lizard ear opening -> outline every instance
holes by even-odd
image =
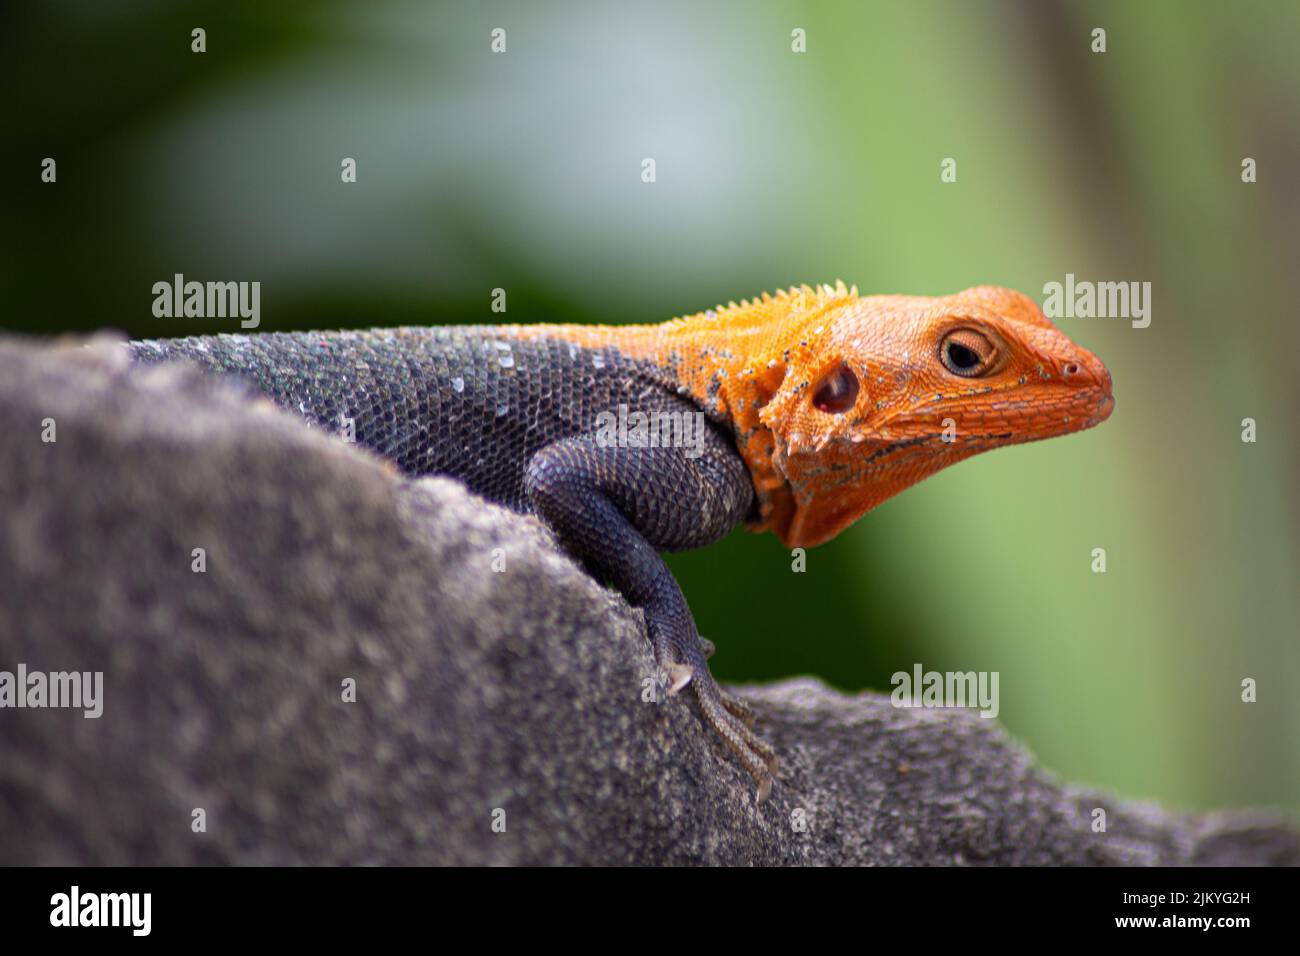
[[[812,403],[817,410],[828,414],[841,415],[851,410],[855,405],[860,389],[858,377],[847,364],[841,362],[823,376],[817,387],[813,390]]]

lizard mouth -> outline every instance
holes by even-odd
[[[1103,394],[1099,403],[1095,414],[1089,420],[1088,427],[1092,427],[1108,419],[1113,411],[1115,406],[1115,398],[1108,392]]]
[[[1066,415],[1057,434],[1066,434],[1093,428],[1109,418],[1115,408],[1115,400],[1108,387],[1103,386],[1083,392],[1056,404],[1055,408]],[[1029,440],[1040,437],[1053,437],[1049,434],[1031,436]]]
[[[1074,430],[1084,430],[1094,427],[1109,418],[1115,408],[1115,400],[1111,391],[1109,375],[1107,374],[1097,387],[1085,391],[1077,395],[1072,402],[1067,402],[1067,407],[1072,407],[1073,413],[1079,416],[1081,423]]]
[[[997,438],[1008,445],[1059,436],[1092,428],[1109,418],[1115,408],[1115,400],[1107,382],[1082,390],[1058,388],[1033,396],[1019,391],[993,392],[975,399],[967,398],[965,407],[953,402],[938,406],[927,406],[925,417],[917,419],[916,423],[900,424],[901,438],[914,438],[918,430],[927,438],[938,437],[935,422],[939,416],[949,416],[958,422],[958,438],[963,434],[980,439]]]

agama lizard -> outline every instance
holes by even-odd
[[[774,750],[753,732],[750,708],[715,684],[686,599],[658,552],[705,547],[744,521],[753,530],[772,529],[788,547],[821,544],[883,501],[948,465],[989,449],[1080,431],[1102,422],[1112,410],[1111,379],[1103,363],[1057,330],[1027,296],[997,287],[979,287],[941,298],[860,295],[840,285],[794,289],[655,325],[532,325],[376,329],[371,331],[204,336],[129,343],[137,361],[190,358],[209,370],[240,376],[311,423],[336,431],[350,420],[358,443],[392,460],[404,473],[452,475],[489,500],[539,517],[577,559],[643,611],[655,656],[672,695],[689,684],[706,719],[757,782],[760,801],[767,795],[777,763]],[[620,407],[649,421],[704,422],[691,448],[645,437],[682,434],[653,428],[621,436],[605,427]]]

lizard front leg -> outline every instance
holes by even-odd
[[[525,487],[534,512],[555,531],[567,549],[643,611],[657,663],[667,676],[670,695],[690,685],[708,724],[723,738],[757,783],[759,801],[767,796],[776,767],[775,751],[748,728],[754,718],[746,704],[722,691],[708,669],[705,650],[684,596],[658,551],[701,547],[722,537],[748,514],[754,495],[747,469],[726,438],[705,427],[707,434],[696,458],[677,447],[640,448],[606,446],[589,434],[556,442],[537,451],[528,464]]]

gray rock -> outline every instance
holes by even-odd
[[[87,720],[79,710],[0,709],[0,864],[387,863],[1069,864],[1300,863],[1300,834],[1278,819],[1245,815],[1179,815],[1059,785],[995,725],[963,712],[898,710],[878,695],[844,696],[808,679],[743,689],[784,762],[770,801],[756,807],[752,782],[702,724],[687,697],[645,702],[653,665],[639,612],[585,576],[535,521],[486,505],[449,480],[405,481],[384,464],[231,385],[177,367],[132,369],[114,344],[54,348],[0,342],[0,481],[5,491],[0,544],[0,669],[104,671],[103,716]],[[1089,829],[1095,807],[1108,811],[1107,833]],[[194,548],[206,549],[206,572],[191,570]],[[44,419],[55,421],[56,442],[40,440]],[[344,679],[356,681],[356,702],[341,700]],[[206,814],[206,833],[191,829],[196,807]]]

